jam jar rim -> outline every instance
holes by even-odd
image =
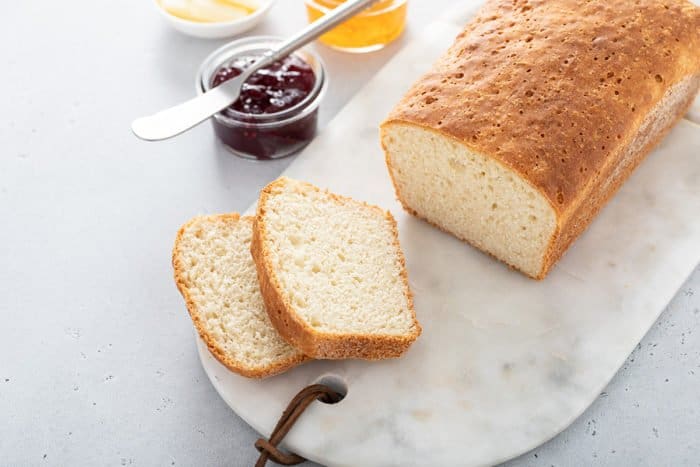
[[[314,86],[309,94],[303,99],[291,107],[278,112],[259,114],[252,114],[230,109],[215,114],[214,119],[228,126],[235,126],[268,128],[288,124],[304,117],[318,108],[321,99],[324,95],[328,84],[326,76],[325,65],[318,54],[303,47],[300,51],[312,58],[315,63],[311,63],[304,56],[300,58],[312,67],[316,78]],[[212,88],[210,85],[205,85],[207,80],[211,80],[221,65],[232,58],[241,55],[257,50],[267,50],[266,44],[283,41],[284,39],[276,36],[268,35],[252,36],[232,41],[218,48],[208,55],[201,64],[196,77],[196,89],[198,96]],[[237,120],[236,116],[242,118]]]
[[[380,10],[369,12],[360,12],[356,17],[370,17],[385,14],[389,12],[399,8],[405,5],[409,0],[393,0],[392,4]],[[304,0],[304,3],[324,12],[324,15],[333,9],[319,4],[317,0]]]

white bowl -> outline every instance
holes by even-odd
[[[161,6],[159,1],[155,0],[156,7],[162,15],[172,27],[181,32],[188,35],[200,38],[208,38],[212,39],[230,37],[240,34],[251,29],[259,23],[263,17],[273,5],[276,0],[260,0],[260,6],[256,11],[249,15],[232,21],[222,22],[199,22],[186,20],[173,15],[168,12]]]

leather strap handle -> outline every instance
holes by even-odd
[[[318,400],[327,403],[335,403],[340,401],[344,397],[328,386],[320,384],[314,384],[302,389],[290,402],[280,418],[268,440],[261,438],[256,441],[255,446],[260,453],[260,456],[254,467],[264,467],[269,459],[281,465],[295,465],[304,462],[306,459],[293,453],[285,453],[279,450],[277,446],[287,434],[304,411],[313,401]]]

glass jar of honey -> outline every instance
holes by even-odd
[[[407,7],[407,0],[381,0],[367,9],[321,36],[319,41],[329,46],[345,51],[360,53],[379,50],[400,36],[405,26]],[[308,17],[310,22],[314,21],[345,1],[346,0],[305,0]]]

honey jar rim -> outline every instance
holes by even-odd
[[[409,0],[392,0],[392,3],[386,7],[380,10],[368,12],[364,11],[359,13],[356,17],[369,17],[381,15],[385,14],[394,10],[400,8],[406,4]],[[323,5],[319,4],[317,0],[304,0],[305,4],[314,8],[324,13],[327,13],[333,9]]]

